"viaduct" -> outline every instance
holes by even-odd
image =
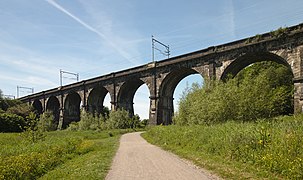
[[[253,63],[261,61],[273,61],[284,65],[290,69],[293,74],[294,92],[294,110],[296,114],[302,112],[303,98],[303,23],[289,28],[280,28],[277,30],[221,45],[209,47],[205,49],[160,61],[150,63],[121,71],[85,80],[72,84],[48,90],[20,98],[21,101],[32,104],[39,113],[46,111],[51,111],[54,116],[54,122],[62,124],[64,129],[71,121],[80,121],[80,109],[83,108],[89,112],[101,112],[103,108],[103,102],[107,93],[110,93],[111,103],[111,110],[115,110],[122,108],[133,114],[133,99],[136,91],[141,85],[146,84],[149,90],[150,97],[149,116],[149,124],[155,125],[162,124],[171,124],[174,111],[173,104],[173,93],[178,83],[187,76],[193,74],[199,74],[205,79],[219,79],[224,80],[229,73],[234,76],[244,68]]]

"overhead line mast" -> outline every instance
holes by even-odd
[[[66,71],[64,71],[60,69],[60,86],[62,86],[63,82],[62,84],[62,80],[63,78],[67,78],[68,77],[63,77],[63,74],[67,74],[72,75],[76,77],[76,79],[74,78],[70,78],[68,79],[77,80],[78,83],[79,79],[79,73],[74,73]]]
[[[169,45],[166,45],[163,43],[154,38],[153,34],[152,36],[152,62],[156,61],[155,60],[155,50],[159,51],[160,53],[166,56],[167,56],[168,59],[170,55],[170,52]],[[166,51],[162,51],[162,50],[157,48],[156,45],[156,43],[162,46],[166,49]]]
[[[31,90],[32,95],[34,92],[34,88],[27,87],[17,86],[17,98],[19,98],[19,93],[21,88],[22,89]]]

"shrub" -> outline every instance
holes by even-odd
[[[140,118],[138,114],[135,115],[131,118],[129,120],[129,128],[135,129],[136,128],[140,128],[141,126],[140,122]]]
[[[69,125],[68,130],[74,131],[83,130],[103,130],[107,129],[106,120],[103,116],[102,114],[96,114],[94,115],[90,113],[85,111],[86,110],[82,110],[81,113],[80,121],[78,122],[73,122]]]
[[[130,128],[130,124],[131,120],[130,119],[129,114],[126,110],[122,109],[123,110],[112,111],[110,112],[108,121],[107,121],[109,129],[125,129]]]
[[[282,37],[287,35],[288,28],[286,27],[282,28],[284,27],[281,27],[275,30],[270,32],[270,35],[273,37],[277,38]]]
[[[78,122],[71,122],[68,126],[67,130],[72,131],[78,131],[79,130],[79,126]]]
[[[148,124],[148,119],[144,119],[140,121],[140,126],[141,128],[145,128]]]
[[[84,110],[81,113],[80,121],[78,122],[73,122],[69,125],[68,130],[76,131],[81,130],[95,130],[116,129],[122,129],[146,127],[144,126],[146,125],[142,126],[140,122],[140,117],[137,115],[132,116],[134,117],[130,117],[128,112],[126,110],[122,110],[110,111],[108,118],[105,117],[101,114],[96,114],[94,115]]]
[[[40,116],[38,124],[38,128],[40,128],[43,132],[48,131],[52,131],[57,130],[57,126],[59,126],[55,123],[54,122],[54,118],[52,112],[47,111],[45,112],[41,115]]]
[[[4,113],[0,113],[0,132],[20,132],[22,131],[24,126],[25,126],[25,122],[23,118],[23,117],[13,114]]]
[[[12,99],[1,97],[1,92],[0,95],[0,109],[4,111],[5,111],[10,107],[11,107],[18,105],[23,103],[19,100],[13,99]]]
[[[31,106],[27,104],[23,103],[24,104],[18,104],[14,106],[10,107],[7,109],[7,113],[14,114],[21,116],[25,119],[26,119],[26,117],[30,115],[31,112],[34,112],[34,108]]]
[[[104,123],[105,119],[102,114],[96,114],[94,115],[83,110],[81,113],[81,119],[78,123],[79,127],[79,130],[94,130],[101,129],[103,123]]]
[[[31,112],[26,118],[26,121],[25,130],[22,134],[23,137],[27,140],[33,143],[35,143],[39,141],[44,140],[46,135],[43,130],[38,124],[39,123],[39,119],[37,117],[35,113]]]
[[[219,81],[206,81],[202,87],[195,85],[185,91],[179,103],[179,110],[174,118],[174,123],[179,125],[200,124],[209,124],[231,120],[244,121],[253,121],[259,118],[269,118],[281,115],[293,114],[293,95],[292,74],[285,66],[270,62],[262,62],[252,65],[241,72],[234,78],[229,79],[225,82]]]

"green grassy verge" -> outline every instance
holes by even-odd
[[[103,132],[89,131],[76,132],[68,131],[59,131],[47,133],[44,141],[40,141],[36,143],[32,143],[24,139],[20,134],[12,133],[4,133],[0,134],[0,179],[36,179],[40,177],[42,179],[73,179],[77,178],[84,179],[102,179],[105,177],[118,146],[118,141],[121,135],[122,134],[128,132],[128,130],[113,130],[109,131],[101,131]]]
[[[191,160],[198,165],[211,171],[226,179],[303,179],[303,115],[291,117],[282,117],[271,120],[254,122],[241,123],[237,122],[230,122],[208,126],[159,126],[150,128],[143,136],[151,143],[160,146],[165,149],[173,152],[183,157]]]

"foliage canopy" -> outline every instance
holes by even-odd
[[[213,80],[214,81],[206,81],[202,87],[195,84],[184,92],[183,96],[179,102],[179,110],[174,118],[174,122],[179,125],[202,124],[210,124],[218,122],[224,122],[229,120],[246,121],[256,120],[260,118],[269,118],[281,115],[288,115],[293,113],[293,85],[292,80],[293,76],[291,70],[285,66],[269,61],[264,61],[253,64],[241,71],[236,77],[230,78],[225,82]]]

